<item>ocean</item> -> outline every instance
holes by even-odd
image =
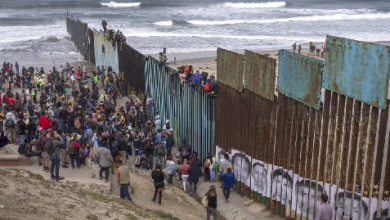
[[[0,62],[6,61],[13,63],[17,61],[22,65],[72,62],[82,59],[67,34],[65,18],[68,12],[98,30],[102,29],[101,24],[102,19],[107,21],[109,29],[120,29],[125,35],[129,44],[143,53],[148,54],[154,54],[160,52],[166,46],[168,53],[187,53],[205,51],[215,51],[217,47],[238,50],[242,49],[259,50],[290,48],[293,43],[324,42],[326,34],[373,42],[389,42],[390,30],[390,0],[297,0],[269,1],[241,0],[237,1],[205,0],[151,0],[117,1],[71,0],[0,0]]]

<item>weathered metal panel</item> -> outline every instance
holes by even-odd
[[[88,43],[88,28],[86,23],[84,23],[78,19],[73,17],[68,17],[66,18],[67,32],[70,34],[71,38],[79,52],[84,58],[84,59],[88,60],[89,48],[90,50]]]
[[[96,64],[95,59],[94,41],[94,31],[92,29],[88,28],[88,40],[89,48],[89,52],[88,57],[89,55],[89,61],[93,63],[94,64]]]
[[[94,32],[94,42],[95,58],[96,66],[100,66],[104,65],[107,69],[110,65],[114,71],[118,73],[119,71],[118,46],[114,47],[112,45],[111,41],[107,41],[105,34],[102,32]],[[104,45],[104,50],[103,48]]]
[[[380,108],[386,108],[386,104],[388,87],[388,80],[390,76],[390,47],[387,46],[341,38],[331,36],[327,36],[326,43],[325,64],[323,82],[323,87]]]
[[[230,86],[238,91],[242,91],[243,87],[243,80],[244,68],[243,70],[244,55],[240,54],[220,48],[217,48],[217,81]]]
[[[118,50],[119,56],[119,68],[120,72],[123,72],[127,88],[127,92],[130,89],[134,90],[138,93],[145,93],[145,76],[144,71],[145,61],[144,61],[146,57],[142,54],[130,46],[125,42],[122,46],[122,50]]]
[[[320,105],[321,91],[321,74],[323,65],[323,61],[321,60],[295,53],[285,50],[279,50],[279,65],[278,86],[279,92],[287,96],[295,99],[306,104],[307,105],[317,109],[319,109]]]
[[[246,89],[247,89],[269,100],[274,101],[275,80],[276,60],[270,57],[245,50],[245,62],[244,66],[245,72],[244,76],[245,78]]]
[[[149,57],[145,60],[142,60],[145,64],[144,70],[146,86],[145,97],[155,97],[155,108],[147,107],[150,112],[151,118],[154,118],[158,113],[162,121],[169,120],[172,124],[175,135],[177,146],[181,144],[183,139],[187,139],[187,143],[191,146],[193,150],[197,152],[200,160],[203,160],[207,155],[215,153],[213,144],[214,142],[213,131],[214,115],[214,101],[207,96],[206,92],[202,91],[193,92],[192,87],[185,83],[182,89],[178,75],[174,75],[174,86],[169,84],[169,73],[173,70],[151,57]],[[176,90],[173,96],[171,85]]]

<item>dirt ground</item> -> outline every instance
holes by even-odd
[[[57,182],[46,180],[40,175],[24,170],[12,168],[0,169],[0,219],[54,219],[58,220],[63,219],[87,219],[91,220],[108,219],[129,219],[133,220],[138,219],[180,219],[164,212],[151,210],[136,203],[131,203],[116,196],[105,195],[95,191],[83,189],[77,183]]]

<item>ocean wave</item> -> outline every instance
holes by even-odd
[[[173,25],[173,21],[171,20],[167,21],[163,21],[157,22],[152,23],[155,25],[162,26],[172,26]]]
[[[186,22],[195,25],[205,26],[220,25],[226,25],[243,24],[247,23],[248,24],[259,24],[272,23],[276,23],[280,22],[280,23],[300,21],[306,22],[321,21],[325,21],[348,20],[354,20],[377,19],[390,19],[390,13],[372,13],[368,14],[336,14],[332,15],[314,16],[306,16],[287,18],[273,19],[251,20],[225,20],[221,21],[201,20],[190,20]]]
[[[271,8],[284,7],[288,4],[285,2],[272,2],[254,3],[247,3],[241,2],[237,3],[227,2],[225,3],[219,5],[219,6],[231,8]]]
[[[108,3],[99,3],[103,6],[105,6],[115,8],[122,8],[133,7],[137,7],[141,5],[141,3],[140,2],[124,3],[119,3],[112,1]]]
[[[128,37],[139,37],[143,38],[156,37],[175,37],[182,38],[180,37],[192,38],[190,37],[197,38],[210,38],[229,39],[233,39],[254,40],[277,40],[300,41],[324,41],[325,36],[321,37],[309,36],[305,37],[299,36],[272,36],[252,35],[254,36],[248,35],[221,35],[194,33],[182,33],[166,32],[162,32],[144,31],[138,30],[140,31],[130,31],[132,32],[123,31],[124,35]]]

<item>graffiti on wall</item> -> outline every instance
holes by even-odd
[[[378,199],[373,199],[370,209],[371,216],[368,216],[369,210],[369,198],[363,196],[359,193],[348,191],[341,188],[337,190],[337,186],[324,183],[302,177],[290,170],[285,169],[282,167],[271,164],[266,164],[260,160],[248,156],[237,150],[233,149],[230,153],[225,151],[216,145],[216,155],[220,163],[224,161],[223,156],[226,152],[228,154],[233,166],[233,171],[237,180],[246,185],[251,181],[250,189],[263,195],[263,196],[279,202],[291,211],[290,215],[307,217],[311,219],[315,218],[316,212],[318,207],[321,203],[321,196],[323,193],[328,195],[329,201],[333,208],[336,220],[350,219],[375,220]],[[390,201],[382,201],[382,207],[388,207]],[[382,217],[387,215],[387,209],[384,208]],[[332,189],[330,194],[328,189]]]

